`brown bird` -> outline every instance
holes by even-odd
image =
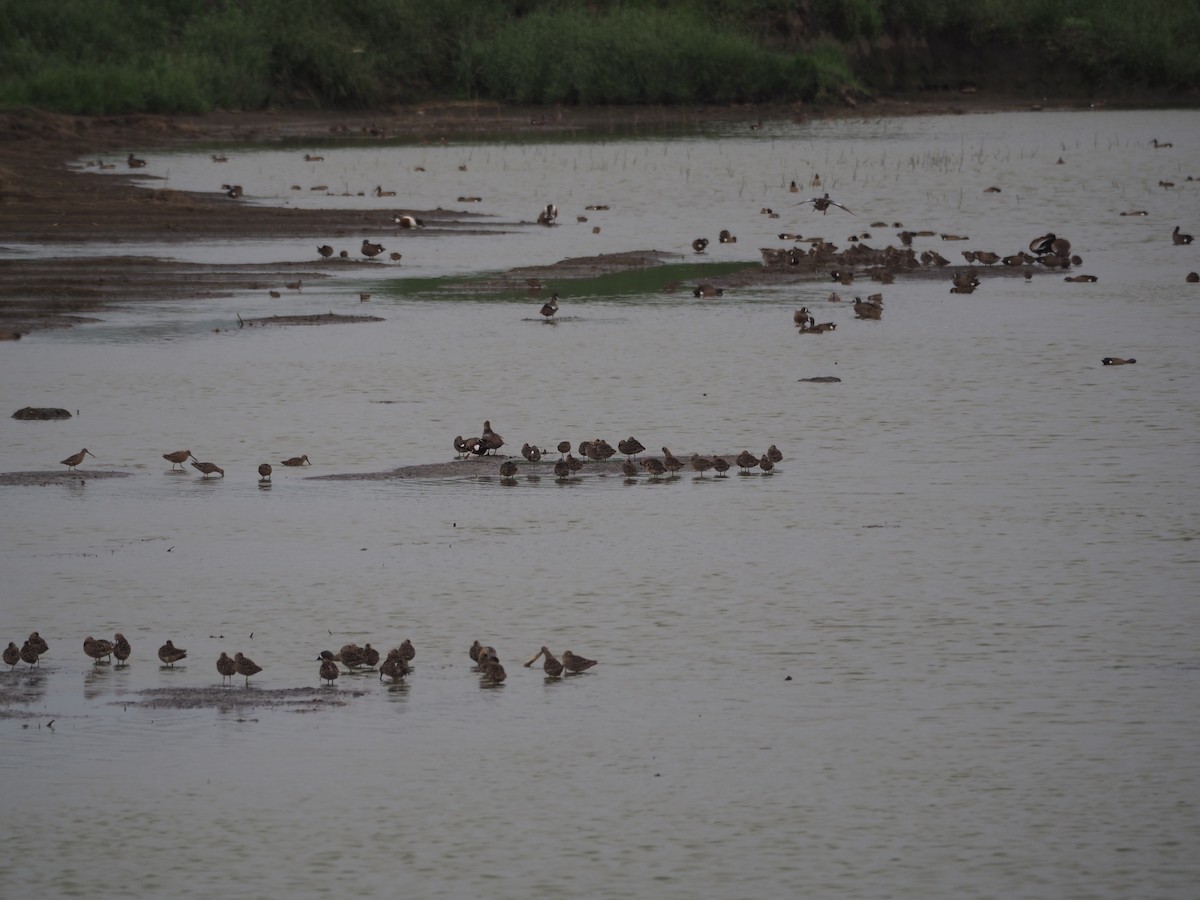
[[[172,641],[168,639],[158,650],[158,658],[166,665],[173,668],[175,663],[187,657],[187,650],[175,647]]]
[[[697,238],[692,243],[693,250],[697,253],[704,253],[709,241],[707,238]]]
[[[23,644],[19,652],[19,659],[29,664],[31,667],[39,664],[39,655],[34,647],[33,648],[27,640]]]
[[[665,471],[673,475],[683,468],[683,463],[671,454],[668,448],[664,446],[661,448],[663,453],[663,459],[662,463],[664,467]]]
[[[340,671],[336,663],[330,658],[317,657],[322,660],[319,669],[319,676],[322,681],[326,681],[331,685],[340,675]]]
[[[618,440],[618,450],[628,457],[635,457],[640,453],[646,449],[635,437],[631,436],[627,440]]]
[[[181,450],[161,455],[164,459],[172,463],[172,470],[178,465],[182,471],[186,471],[183,465],[191,456],[191,450]]]
[[[192,466],[203,473],[203,477],[206,478],[211,474],[218,473],[224,478],[224,470],[214,463],[197,461],[193,460],[191,464]]]
[[[1175,227],[1172,233],[1172,240],[1175,245],[1187,245],[1192,243],[1194,239],[1192,235],[1180,233],[1180,226],[1175,226]]]
[[[401,680],[411,673],[411,668],[403,656],[403,648],[393,648],[388,653],[387,657],[379,668],[380,681],[386,676],[394,682]]]
[[[113,645],[113,655],[116,659],[119,665],[123,665],[131,654],[131,645],[122,633],[117,632],[114,636]]]
[[[737,457],[735,461],[738,466],[745,474],[751,469],[759,465],[759,459],[747,451],[743,450]]]
[[[559,309],[558,302],[559,296],[556,292],[549,301],[540,307],[540,314],[548,320],[549,320],[556,314]]]
[[[363,657],[364,665],[369,668],[374,668],[379,664],[380,654],[368,641],[363,648]]]
[[[21,652],[14,642],[10,642],[3,652],[3,663],[10,665],[10,672],[21,660]]]
[[[556,447],[557,451],[560,452],[560,458],[565,458],[565,455],[571,451],[571,445],[569,441],[560,441]]]
[[[627,479],[633,479],[637,477],[638,473],[638,468],[636,463],[634,463],[632,459],[628,458],[622,463],[622,471]]]
[[[485,657],[481,657],[480,670],[483,681],[492,685],[498,685],[505,681],[507,676],[506,671],[495,654],[490,654]]]
[[[258,472],[260,476],[260,482],[271,480],[272,466],[266,462],[258,466]]]
[[[781,452],[774,443],[768,449],[766,453],[767,458],[772,462],[775,463],[782,461],[783,457]]]
[[[697,454],[693,453],[690,459],[690,464],[693,469],[699,473],[699,477],[703,478],[706,470],[712,467],[712,460],[706,457],[702,457]]]
[[[721,456],[713,456],[713,467],[717,474],[716,477],[727,477],[726,473],[730,467],[730,463]]]
[[[482,433],[481,440],[484,452],[490,451],[494,452],[504,445],[504,441],[501,435],[493,431],[489,420],[485,420]]]
[[[234,660],[237,674],[243,675],[246,679],[246,685],[248,688],[248,678],[262,671],[262,667],[258,665],[252,660],[239,652],[235,654]]]
[[[294,457],[281,461],[282,465],[290,467],[299,467],[307,464],[311,465],[310,461],[306,454],[298,457]]]
[[[543,670],[547,677],[553,678],[557,678],[561,676],[564,668],[562,663],[556,658],[553,655],[546,646],[542,646],[538,653],[522,664],[526,667],[530,667],[539,657],[543,657]]]
[[[331,655],[331,658],[342,663],[352,670],[366,665],[366,655],[365,650],[354,643],[343,645],[336,655]],[[324,654],[330,651],[323,651]]]
[[[127,158],[127,165],[131,168],[140,168],[146,166],[146,160],[138,158],[130,151]]]
[[[805,201],[801,201],[798,205],[811,204],[814,210],[819,211],[826,215],[830,206],[835,206],[854,216],[853,212],[843,205],[832,200],[826,192],[821,198],[812,198]]]
[[[568,454],[565,462],[572,476],[584,467],[584,462],[570,454]]]
[[[555,462],[554,467],[554,472],[557,479],[564,479],[568,478],[571,472],[570,465],[563,459]]]
[[[85,654],[93,658],[97,664],[101,659],[111,657],[114,650],[112,643],[103,639],[96,640],[90,635],[84,639],[83,646]]]
[[[74,469],[84,460],[85,455],[95,456],[85,448],[78,452],[59,462],[62,464],[68,466],[68,472]]]
[[[453,446],[459,457],[464,458],[472,451],[473,447],[472,442],[464,439],[460,435],[453,438]]]
[[[322,245],[317,247],[317,251],[322,257],[327,258],[331,257],[335,250],[329,245]]]
[[[226,678],[232,679],[233,675],[237,673],[237,662],[223,651],[220,655],[215,667],[222,676],[222,684]]]
[[[407,662],[415,658],[415,649],[410,639],[406,638],[398,648],[401,658]]]
[[[541,458],[541,450],[537,447],[524,444],[522,448],[522,454],[529,462],[538,462]]]
[[[361,248],[361,254],[369,258],[374,258],[386,249],[379,243],[371,243],[368,239],[364,239]]]
[[[564,668],[571,674],[578,674],[596,665],[597,661],[573,654],[570,650],[563,652],[561,661]]]
[[[39,656],[44,655],[48,652],[48,644],[40,635],[36,630],[28,636],[27,642]]]
[[[773,473],[774,463],[764,454],[759,461],[759,466],[762,474],[769,475]]]
[[[666,471],[663,462],[653,457],[640,460],[640,463],[647,471],[652,478],[657,478],[662,476]]]

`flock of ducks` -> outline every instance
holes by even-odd
[[[675,456],[667,446],[661,447],[663,456],[635,460],[646,448],[639,440],[631,436],[619,441],[616,448],[600,437],[583,441],[576,448],[568,441],[560,441],[556,447],[561,457],[552,466],[557,480],[574,478],[587,462],[603,463],[618,453],[625,456],[621,469],[627,480],[636,480],[643,468],[650,478],[675,477],[685,468],[690,468],[702,479],[710,468],[720,477],[727,477],[727,472],[736,465],[740,474],[748,474],[756,467],[765,475],[772,475],[776,463],[783,460],[782,452],[773,443],[760,457],[744,449],[731,461],[720,455],[705,456],[694,453],[685,460]],[[459,434],[451,442],[459,457],[494,455],[505,443],[501,435],[495,432],[489,420],[484,422],[481,437],[465,439]],[[551,452],[525,442],[521,448],[522,457],[529,463],[541,463],[544,456]],[[503,480],[515,479],[521,469],[515,459],[504,459],[498,472]],[[577,449],[581,459],[572,454]]]
[[[409,638],[387,652],[385,659],[369,642],[360,647],[356,642],[343,645],[337,653],[325,649],[317,656],[319,680],[330,685],[342,674],[339,663],[352,673],[360,669],[378,670],[380,680],[389,679],[394,683],[403,680],[413,671],[411,664],[417,653]],[[597,661],[566,651],[557,659],[545,645],[522,665],[530,668],[540,657],[546,678],[556,679],[566,675],[577,675],[597,665]],[[83,643],[84,653],[97,665],[115,659],[118,666],[123,666],[132,654],[131,643],[118,631],[112,641],[87,636]],[[494,648],[475,640],[467,652],[473,664],[472,672],[478,672],[484,685],[498,685],[506,680],[507,674]],[[10,666],[10,672],[22,661],[32,668],[40,665],[40,657],[49,652],[48,643],[34,630],[20,648],[12,641],[3,652],[3,661]],[[249,678],[263,671],[262,667],[239,651],[231,657],[223,650],[215,665],[223,685],[237,676],[243,676],[248,688]],[[167,640],[158,650],[158,657],[164,667],[174,668],[175,664],[187,658],[188,651]]]

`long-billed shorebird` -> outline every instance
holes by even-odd
[[[639,453],[644,452],[645,448],[635,437],[631,436],[627,440],[618,440],[618,451],[629,457],[636,457]]]
[[[252,660],[239,652],[235,654],[234,660],[237,674],[243,675],[246,679],[246,684],[248,687],[248,678],[262,671],[262,667],[258,665]]]
[[[10,672],[21,660],[20,650],[15,643],[10,641],[7,647],[3,652],[3,663],[10,665]]]
[[[707,469],[712,468],[713,462],[710,458],[704,457],[694,453],[690,459],[690,464],[693,469],[699,473],[699,477],[704,477],[704,473]]]
[[[187,655],[187,650],[182,648],[176,648],[169,638],[158,650],[158,658],[167,666],[173,668],[175,663],[184,659]]]
[[[288,467],[299,467],[307,464],[311,465],[308,456],[306,454],[298,457],[294,457],[281,461],[281,464]]]
[[[557,678],[561,676],[564,668],[562,663],[552,654],[546,646],[542,646],[538,653],[522,664],[526,667],[530,667],[539,657],[543,658],[543,670],[547,677],[553,678]]]
[[[229,657],[226,652],[222,651],[219,658],[216,663],[216,667],[222,678],[223,685],[226,678],[231,679],[237,672],[237,664],[235,659]]]
[[[37,631],[32,631],[27,640],[27,641],[32,648],[36,651],[39,656],[44,655],[48,652],[48,644],[40,635]]]
[[[31,667],[39,665],[39,654],[33,646],[26,640],[19,651],[19,658],[30,665]]]
[[[271,480],[272,470],[272,466],[267,463],[263,463],[258,466],[258,472],[260,476],[260,482],[266,482]]]
[[[131,646],[129,642],[122,633],[119,632],[114,635],[113,646],[113,656],[116,658],[118,665],[123,665],[131,654]]]
[[[415,657],[415,649],[410,639],[406,638],[398,648],[401,658],[407,662],[413,660]]]
[[[90,635],[85,638],[83,643],[83,647],[85,654],[94,659],[96,664],[102,659],[111,657],[114,650],[113,644],[107,640],[103,639],[96,639]]]
[[[380,681],[386,676],[394,682],[401,680],[411,673],[411,669],[404,657],[402,648],[393,648],[388,653],[387,657],[379,667]]]
[[[333,660],[331,653],[327,659],[324,654],[330,651],[326,651],[319,658],[321,662],[319,669],[319,676],[322,681],[326,681],[331,685],[340,675],[340,671],[337,665]]]
[[[203,474],[203,478],[207,478],[210,474],[217,473],[224,477],[224,470],[212,462],[205,462],[193,460],[191,465]]]
[[[192,455],[190,450],[185,449],[169,453],[161,454],[164,459],[172,463],[172,470],[178,465],[182,471],[186,471],[184,465]]]
[[[68,472],[70,472],[83,462],[86,454],[95,457],[90,451],[85,448],[78,452],[59,462],[62,464],[68,466]]]
[[[596,665],[598,661],[579,656],[566,649],[563,653],[561,662],[564,668],[571,674],[578,674]]]

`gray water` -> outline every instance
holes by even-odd
[[[485,235],[383,232],[405,258],[269,299],[265,291],[195,302],[130,303],[95,325],[30,336],[0,352],[0,409],[63,405],[79,415],[59,424],[0,419],[0,470],[49,470],[84,445],[97,455],[84,468],[126,470],[132,477],[0,490],[1,644],[39,630],[52,646],[40,669],[0,675],[1,895],[28,884],[51,896],[523,896],[568,892],[600,897],[1192,897],[1200,875],[1197,555],[1200,287],[1184,283],[1199,248],[1173,246],[1171,228],[1199,229],[1200,114],[1099,111],[794,124],[683,135],[416,146],[237,148],[221,169],[203,151],[148,156],[147,171],[184,190],[243,182],[251,202],[357,204],[383,222],[390,208],[454,207],[457,195],[482,195]],[[973,296],[949,295],[947,280],[902,279],[886,287],[883,321],[857,322],[825,283],[733,289],[714,301],[658,291],[666,275],[560,285],[563,322],[535,322],[542,297],[480,295],[454,278],[593,253],[654,247],[693,265],[692,238],[711,237],[707,263],[754,262],[780,231],[897,243],[875,220],[972,236],[970,242],[917,241],[950,257],[967,248],[1013,253],[1049,229],[1069,238],[1097,283],[990,277]],[[454,434],[475,434],[486,417],[514,448],[630,435],[680,454],[782,449],[776,474],[627,482],[620,477],[327,481],[307,477],[448,460]],[[148,690],[217,687],[220,651],[251,655],[265,671],[230,695],[311,687],[297,706],[154,708]],[[392,688],[369,674],[318,685],[316,653],[353,641],[388,648],[410,637],[418,652],[409,682]],[[200,261],[307,261],[314,249],[288,241],[121,248]],[[370,312],[387,320],[366,326],[236,330],[236,314]],[[554,682],[519,664],[543,644],[600,660],[587,674]],[[495,645],[510,674],[502,688],[481,688],[465,651],[475,638]],[[80,642],[122,630],[135,647],[128,667],[92,666]],[[171,472],[159,454],[184,447],[226,468],[225,480]],[[304,452],[315,464],[259,487],[255,466]],[[294,197],[293,182],[355,194],[381,184],[398,199]],[[840,327],[830,335],[797,336],[790,316],[802,304]],[[168,636],[191,654],[174,672],[160,667],[154,651]],[[824,190],[857,215],[791,205]],[[548,201],[561,207],[560,227],[524,227]],[[89,253],[91,248],[7,247],[7,254]],[[1135,366],[1102,367],[1103,356],[1136,357]]]

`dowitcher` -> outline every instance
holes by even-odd
[[[78,452],[59,462],[62,464],[68,466],[68,472],[74,469],[84,460],[85,455],[95,456],[90,451],[85,448]]]
[[[10,665],[10,672],[21,660],[21,652],[14,642],[10,642],[3,652],[3,663]]]
[[[381,682],[385,676],[391,678],[393,682],[400,680],[412,672],[403,656],[401,648],[393,648],[379,668],[379,674]]]
[[[364,665],[369,668],[374,668],[379,664],[380,654],[368,641],[363,648],[363,657]]]
[[[223,650],[216,664],[217,671],[222,675],[222,684],[227,677],[231,680],[233,676],[237,673],[237,664],[235,659],[229,657]]]
[[[1172,240],[1175,245],[1187,245],[1192,243],[1194,239],[1192,235],[1181,233],[1179,225],[1175,227],[1172,233]]]
[[[559,309],[558,302],[559,296],[556,292],[549,301],[540,307],[540,314],[548,320],[554,316]]]
[[[713,457],[713,467],[717,474],[716,477],[727,477],[726,473],[730,467],[730,463],[722,457],[718,455]]]
[[[646,449],[635,437],[631,436],[627,440],[618,440],[618,450],[628,457],[635,457],[640,453]]]
[[[193,460],[191,465],[203,474],[203,478],[207,478],[210,474],[217,473],[224,477],[224,470],[214,463],[198,461]]]
[[[269,463],[263,463],[258,466],[258,472],[260,476],[260,481],[271,481],[272,467]]]
[[[131,654],[131,646],[129,642],[122,633],[119,632],[114,635],[113,646],[113,655],[116,659],[119,665],[123,665]]]
[[[622,463],[622,471],[626,478],[633,479],[637,477],[638,473],[638,468],[636,463],[634,463],[632,459],[628,458]]]
[[[322,681],[326,681],[331,685],[340,675],[340,671],[336,663],[330,657],[329,659],[318,657],[321,661],[319,669],[319,676]]]
[[[85,638],[83,643],[83,647],[85,654],[94,659],[97,663],[104,658],[109,658],[113,654],[114,648],[111,642],[103,639],[97,640],[90,635]]]
[[[332,657],[335,661],[339,661],[352,670],[365,665],[366,663],[366,656],[364,648],[359,647],[357,644],[351,643],[341,647],[338,653]]]
[[[361,247],[361,254],[369,258],[373,258],[385,250],[382,244],[369,242],[369,240],[364,238]]]
[[[294,457],[281,461],[282,465],[290,467],[299,467],[307,464],[311,465],[308,457],[306,454],[298,457]]]
[[[647,470],[651,477],[656,478],[660,477],[664,474],[666,470],[663,462],[653,457],[644,459],[639,463]]]
[[[402,659],[409,661],[415,658],[415,649],[410,639],[406,638],[401,644],[398,649]]]
[[[825,215],[831,206],[835,206],[853,215],[855,214],[842,204],[838,203],[830,198],[828,193],[824,193],[822,197],[815,197],[808,200],[802,201],[797,205],[811,204],[814,210],[820,211]]]
[[[158,650],[158,658],[166,665],[173,668],[175,663],[187,657],[187,650],[175,647],[172,641],[168,639]]]
[[[1104,357],[1101,363],[1106,366],[1113,366],[1131,364],[1135,364],[1137,359],[1131,358],[1122,358]]]
[[[553,678],[557,678],[561,676],[563,672],[563,665],[549,650],[545,645],[537,653],[522,665],[529,668],[539,657],[543,658],[543,670],[547,677]]]
[[[774,443],[767,448],[766,456],[771,462],[776,463],[782,461],[783,457],[781,452]]]
[[[31,667],[39,664],[39,655],[27,640],[23,644],[19,652],[19,658],[30,665]]]
[[[29,635],[28,640],[29,644],[39,656],[48,653],[48,644],[40,635],[36,630]]]
[[[562,441],[557,444],[556,448],[560,454],[560,458],[565,458],[565,455],[571,451],[571,445],[569,441]]]
[[[774,464],[765,454],[759,459],[759,464],[762,474],[768,475],[773,474]]]
[[[591,443],[591,456],[594,460],[604,462],[617,452],[606,440],[600,439],[594,439]]]
[[[573,475],[584,467],[584,463],[580,460],[569,453],[565,461],[570,473]]]
[[[172,470],[178,465],[181,470],[186,471],[183,465],[191,456],[191,450],[180,450],[174,452],[162,454],[164,459],[172,463]]]
[[[317,251],[322,257],[327,258],[331,257],[335,250],[329,245],[322,245],[317,247]]]
[[[753,468],[759,465],[759,461],[757,457],[745,450],[743,450],[736,458],[735,462],[741,470],[747,473]]]
[[[243,675],[246,679],[246,684],[248,687],[248,678],[262,671],[262,667],[258,665],[251,659],[239,652],[235,654],[234,660],[237,674]]]
[[[713,463],[711,459],[697,454],[693,453],[690,459],[690,464],[693,469],[699,473],[699,477],[704,477],[704,473],[707,469],[712,468]]]
[[[665,446],[661,448],[663,453],[663,465],[665,470],[672,474],[676,473],[683,467],[683,463],[675,457],[668,448]]]
[[[563,652],[561,661],[564,668],[571,674],[578,674],[596,665],[598,661],[579,656],[568,650]]]
[[[555,462],[554,467],[554,472],[557,479],[567,479],[571,473],[571,469],[566,460],[561,459]]]
[[[506,680],[507,674],[503,666],[495,655],[491,654],[482,661],[480,667],[480,672],[484,681],[493,685],[498,685]]]

